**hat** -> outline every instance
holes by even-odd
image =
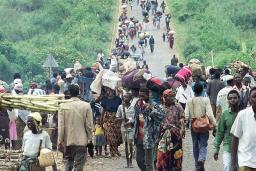
[[[14,86],[14,90],[23,91],[23,87],[22,83],[16,83]]]
[[[72,78],[74,77],[70,74],[68,74],[67,73],[66,78]]]
[[[42,118],[40,114],[41,113],[35,112],[33,113],[31,113],[27,116],[33,117],[36,121],[41,122]]]
[[[234,78],[234,76],[232,75],[229,75],[225,76],[226,78],[225,77],[226,81],[227,81],[235,79]]]

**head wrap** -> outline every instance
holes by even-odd
[[[170,89],[166,89],[163,93],[163,96],[175,95],[175,92]]]
[[[5,86],[0,85],[0,93],[5,93],[6,91],[4,87]]]
[[[32,82],[30,88],[34,89],[38,87],[38,84],[36,82]]]

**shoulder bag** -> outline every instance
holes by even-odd
[[[205,114],[203,116],[196,118],[192,118],[192,128],[194,132],[199,133],[205,133],[213,128],[213,125],[211,124],[207,114],[206,113],[206,105],[205,108]],[[194,105],[193,100],[192,98],[193,113],[195,113],[194,109]]]

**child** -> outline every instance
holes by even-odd
[[[105,140],[104,131],[100,123],[100,118],[98,118],[100,117],[96,118],[95,130],[94,129],[95,133],[95,144],[96,152],[96,156],[102,156],[102,146],[106,145],[105,144]]]

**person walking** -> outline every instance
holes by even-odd
[[[165,42],[166,36],[165,32],[164,34],[163,32],[162,39],[163,37],[163,42]]]
[[[164,1],[163,0],[160,6],[161,9],[162,7],[162,12],[165,13],[165,11],[166,5]]]
[[[136,146],[136,159],[138,166],[139,167],[141,171],[153,171],[154,169],[154,164],[156,159],[154,157],[154,152],[156,147],[155,143],[159,134],[160,127],[160,123],[161,123],[164,116],[164,111],[162,107],[156,104],[149,100],[149,96],[150,92],[147,88],[141,88],[139,91],[139,98],[137,101],[134,109],[135,109],[134,123],[133,123],[135,131],[134,138],[134,143]]]
[[[183,110],[185,110],[186,104],[188,99],[190,99],[194,97],[194,93],[191,86],[187,83],[186,82],[182,82],[180,87],[178,87],[176,97],[177,100],[183,108]]]
[[[123,104],[122,103],[122,101],[120,97],[116,95],[114,90],[111,89],[106,87],[106,96],[102,98],[101,105],[103,109],[102,114],[102,119],[103,127],[105,131],[105,134],[107,142],[110,148],[111,157],[119,156],[121,155],[118,150],[118,148],[122,142],[121,125],[118,121],[116,117],[116,113],[118,109],[119,105]]]
[[[239,92],[240,96],[240,104],[239,102],[240,109],[244,109],[248,106],[249,98],[249,89],[247,89],[247,88],[243,83],[242,75],[238,73],[237,72],[234,76],[234,84],[233,89],[237,90]]]
[[[231,90],[227,95],[228,102],[229,106],[228,110],[224,110],[221,115],[218,125],[215,139],[214,144],[215,149],[214,158],[215,160],[219,160],[218,159],[220,147],[223,141],[223,171],[230,171],[232,170],[231,159],[231,152],[232,146],[231,148],[232,142],[232,135],[230,132],[231,128],[236,117],[239,111],[239,97],[240,99],[239,93],[235,90]]]
[[[153,35],[152,35],[149,40],[150,50],[152,54],[154,51],[154,47],[155,41]]]
[[[214,128],[215,126],[216,128],[216,121],[213,114],[209,98],[207,97],[202,97],[201,95],[203,91],[203,87],[200,83],[196,83],[194,86],[194,96],[192,99],[188,100],[186,105],[185,112],[185,118],[186,122],[192,121],[191,136],[192,136],[193,148],[193,152],[195,163],[195,165],[196,171],[205,171],[204,166],[206,159],[207,152],[207,148],[209,136],[209,131],[205,131],[199,132],[194,128],[193,127],[193,121],[194,123],[197,118],[202,118],[200,117],[207,116],[209,119],[210,123],[212,123]]]
[[[72,171],[73,167],[75,171],[82,171],[84,167],[86,156],[86,145],[90,142],[91,144],[92,140],[93,124],[93,119],[92,110],[89,103],[82,101],[78,98],[79,92],[79,85],[71,84],[68,89],[72,100],[73,101],[61,104],[58,112],[58,141],[59,147],[66,147],[65,155],[67,159],[67,162],[65,167],[65,171]]]
[[[160,29],[161,20],[161,16],[156,15],[158,16],[156,16],[156,21],[157,29]]]
[[[42,148],[46,148],[52,150],[52,143],[50,139],[50,137],[47,132],[42,130],[41,126],[42,122],[42,118],[40,114],[41,113],[36,112],[34,113],[29,114],[27,121],[27,125],[28,129],[24,134],[23,140],[22,147],[23,154],[21,164],[20,171],[28,171],[32,170],[41,171],[45,171],[45,167],[40,167],[38,163],[38,158],[39,150]],[[41,143],[39,142],[42,141]]]
[[[156,170],[159,171],[181,171],[182,169],[183,150],[182,149],[182,138],[185,137],[184,112],[183,108],[180,104],[175,102],[175,94],[172,90],[168,89],[163,92],[162,100],[163,98],[163,104],[165,111],[165,115],[160,127],[160,132],[157,143],[158,144],[157,149],[157,157]]]
[[[122,123],[121,129],[123,141],[127,143],[127,149],[126,149],[128,153],[126,155],[128,167],[131,167],[132,165],[133,148],[133,144],[134,130],[131,126],[131,123],[135,122],[133,121],[135,113],[134,109],[134,105],[131,105],[132,99],[132,95],[129,93],[125,93],[123,96],[123,103],[120,105],[119,106],[116,115],[117,119],[119,119]]]
[[[167,14],[165,18],[166,28],[168,30],[170,30],[170,25],[171,15],[169,14]]]
[[[178,59],[175,54],[174,54],[171,60],[171,65],[177,66],[178,62],[179,62]]]
[[[214,116],[216,117],[216,104],[217,96],[220,90],[225,87],[224,81],[223,83],[220,79],[220,72],[216,71],[214,75],[214,79],[209,81],[207,85],[207,89],[206,92],[210,99],[211,104]]]
[[[232,145],[232,162],[233,170],[231,171],[256,171],[256,160],[255,156],[256,152],[256,142],[255,144],[256,136],[256,132],[254,128],[255,128],[256,124],[256,87],[253,87],[250,92],[249,94],[249,98],[251,106],[239,112],[232,126],[231,131],[230,131],[233,136]]]
[[[224,112],[224,111],[229,109],[229,105],[227,96],[229,92],[233,89],[234,82],[233,77],[231,74],[229,77],[226,77],[226,83],[227,83],[226,87],[225,87],[218,92],[216,103],[216,119],[217,123],[220,117],[222,112]]]
[[[172,50],[173,49],[174,41],[174,34],[172,33],[168,33],[168,38],[169,46]]]

